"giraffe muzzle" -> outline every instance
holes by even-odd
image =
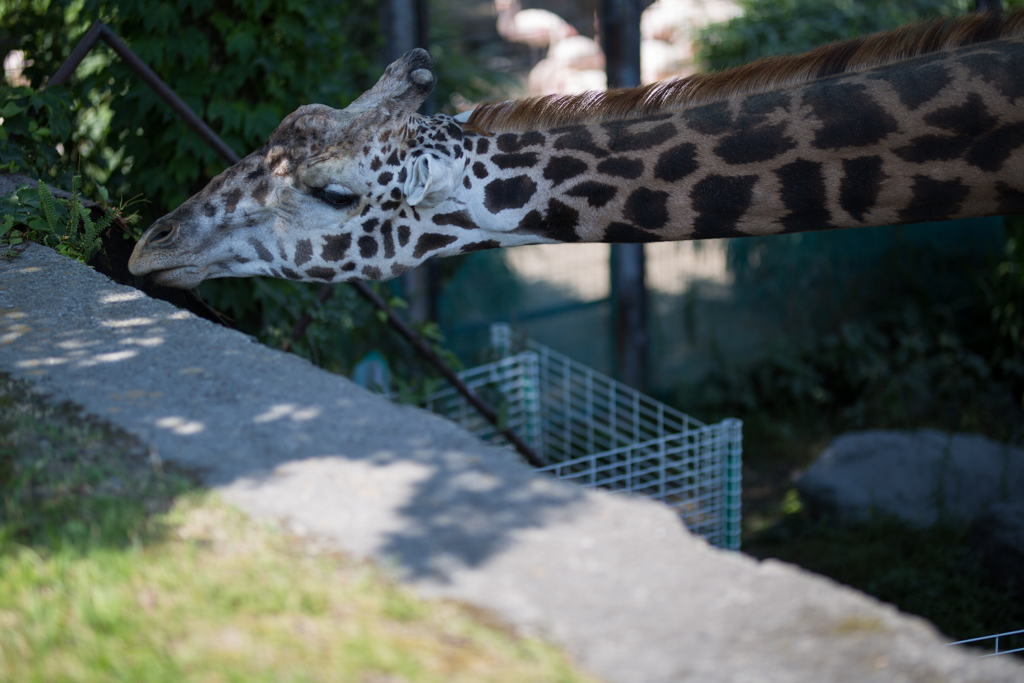
[[[148,229],[136,245],[129,260],[128,267],[132,274],[138,276],[150,274],[164,269],[171,265],[166,262],[179,238],[180,223],[176,220],[158,220]]]

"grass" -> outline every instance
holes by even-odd
[[[935,389],[921,374],[951,385],[964,378],[949,370],[950,366],[970,367],[971,356],[963,349],[951,354],[924,354],[913,363],[900,365],[895,358],[875,350],[878,373],[859,372],[874,377],[863,394],[852,394],[842,401],[818,405],[810,387],[833,387],[823,395],[840,395],[836,387],[858,384],[843,374],[842,362],[859,363],[869,353],[856,349],[838,356],[835,364],[812,368],[772,361],[732,384],[739,396],[747,395],[746,410],[735,411],[744,420],[743,551],[758,557],[781,559],[829,577],[927,619],[953,641],[1024,629],[1024,594],[994,582],[971,547],[967,526],[946,525],[924,530],[911,528],[892,518],[877,518],[863,523],[842,525],[826,518],[815,518],[804,509],[792,483],[838,434],[856,429],[873,428],[915,429],[934,426],[961,431],[981,430],[991,438],[1011,442],[1020,438],[1021,407],[1014,404],[1009,386],[993,381],[983,372],[959,389]],[[1024,646],[1024,638],[1016,637],[1000,644],[1003,649]],[[960,417],[942,424],[940,418],[954,412]],[[934,373],[916,372],[926,365]],[[899,405],[912,405],[921,415]]]
[[[777,510],[777,521],[772,525],[748,536],[743,542],[743,551],[760,558],[772,557],[799,565],[895,605],[903,611],[925,617],[952,640],[968,639],[1024,628],[1024,598],[1011,586],[999,586],[992,581],[971,549],[967,526],[947,524],[921,530],[911,528],[893,518],[877,517],[861,523],[840,525],[823,518],[813,518],[803,509],[795,490],[790,489]],[[1018,636],[1001,643],[1002,649],[1024,646],[1024,639]]]
[[[971,547],[967,526],[946,525],[924,530],[910,528],[896,519],[882,517],[858,524],[839,524],[830,519],[813,517],[803,506],[792,484],[838,434],[866,425],[854,425],[834,411],[782,399],[772,405],[754,402],[754,408],[740,415],[744,420],[743,522],[743,551],[758,557],[782,559],[858,589],[907,612],[926,618],[953,641],[1024,629],[1024,586],[1018,584],[1017,591],[994,582]],[[971,426],[985,426],[988,437],[1012,442],[1020,438],[1021,408],[1010,405],[1006,410],[988,410],[992,404],[1007,405],[994,399],[1006,387],[991,385],[984,396],[975,391],[963,391],[958,405],[962,420],[946,426],[970,432]],[[859,412],[877,417],[887,411],[876,394],[857,398]],[[873,418],[867,425],[909,429],[931,426],[930,422],[878,424]],[[1017,636],[1001,643],[1001,648],[1024,647],[1024,637]],[[944,408],[955,406],[951,398]],[[777,392],[764,390],[766,396]]]
[[[73,408],[49,406],[20,384],[0,376],[0,680],[23,681],[351,681],[357,683],[398,683],[404,681],[591,681],[562,654],[538,640],[520,638],[482,614],[458,604],[420,600],[369,565],[318,552],[283,531],[253,521],[199,488],[188,473],[171,471],[127,435],[81,418]]]

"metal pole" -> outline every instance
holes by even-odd
[[[478,397],[468,385],[451,370],[408,325],[392,312],[384,301],[364,283],[356,281],[349,284],[356,286],[358,292],[380,310],[386,312],[390,324],[425,358],[433,364],[441,373],[466,399],[487,420],[498,429],[498,416],[492,408]],[[531,448],[510,428],[498,430],[506,437],[529,464],[538,468],[545,466]]]
[[[381,24],[385,39],[385,62],[390,63],[398,59],[408,50],[416,47],[427,48],[429,41],[428,6],[427,0],[381,0]],[[438,269],[436,259],[428,259],[425,263],[401,276],[400,280],[405,297],[409,304],[408,315],[414,321],[422,323],[436,318]],[[435,112],[433,97],[428,97],[419,112],[429,116]]]
[[[645,283],[644,244],[614,244],[611,248],[610,264],[613,313],[613,332],[615,340],[615,364],[617,378],[625,384],[642,391],[646,383],[648,348],[647,313],[647,297]],[[602,44],[606,57],[608,88],[634,87],[640,84],[640,0],[602,0],[601,31]]]
[[[981,13],[992,13],[998,16],[1002,14],[1002,4],[1001,0],[975,0],[974,5],[974,11]]]
[[[646,382],[648,348],[647,313],[647,291],[645,285],[645,261],[643,244],[613,244],[611,250],[611,270],[613,285],[613,313],[616,355],[616,370],[620,381],[642,392]]]
[[[48,80],[46,85],[63,85],[75,70],[94,45],[99,38],[106,25],[98,21],[92,25],[61,66]]]
[[[425,294],[422,298],[426,299],[425,310],[425,317],[422,321],[438,321],[440,304],[441,288],[441,266],[439,258],[429,258],[419,270],[426,270]],[[430,23],[429,0],[415,0],[417,23],[417,38],[418,46],[430,50]],[[432,116],[437,113],[437,104],[433,90],[427,97],[420,109],[420,113],[426,116]],[[416,269],[409,273],[415,273]]]
[[[600,25],[602,46],[606,57],[606,69],[609,89],[634,87],[640,85],[640,21],[641,9],[639,0],[602,0],[601,5],[602,12]]]
[[[168,104],[170,108],[198,133],[200,137],[218,153],[229,165],[237,163],[241,158],[197,115],[122,41],[103,23],[97,20],[54,75],[48,80],[47,85],[64,85],[86,55],[94,45],[98,38],[102,38],[127,65]]]

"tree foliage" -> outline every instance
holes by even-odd
[[[885,30],[930,17],[959,14],[971,10],[972,4],[969,0],[909,0],[893,3],[882,0],[842,0],[838,2],[823,2],[819,0],[738,0],[744,14],[729,21],[707,27],[700,35],[701,57],[713,71],[747,63],[764,56],[801,53],[827,43]]]
[[[58,67],[94,20],[103,21],[241,157],[262,145],[281,119],[299,106],[314,102],[342,108],[374,83],[382,71],[377,2],[367,0],[10,0],[0,11],[0,45],[26,51],[26,76],[37,89]],[[58,158],[51,143],[42,153],[42,161],[27,160],[35,168],[44,161],[54,167],[81,168],[122,196],[141,194],[147,199],[146,225],[195,193],[227,166],[168,106],[101,42],[68,82],[68,90],[77,103],[75,119],[65,123],[64,157]],[[252,279],[206,282],[200,292],[243,330],[277,346],[289,338],[295,321],[303,314],[313,314],[313,323],[292,349],[329,369],[347,373],[367,351],[377,349],[388,359],[400,393],[415,395],[431,388],[433,375],[349,287],[337,287],[335,296],[322,304],[316,300],[317,286],[275,280]],[[46,106],[52,89],[36,96],[36,108]],[[435,327],[425,327],[422,333],[436,342],[440,338]]]
[[[27,87],[6,87],[0,94],[0,120],[4,121],[0,129],[0,170],[10,173],[30,174],[38,178],[55,179],[62,167],[61,154],[57,145],[70,138],[72,124],[71,99],[66,90],[56,87],[40,92]]]
[[[262,144],[283,117],[304,103],[317,102],[341,108],[374,81],[379,39],[375,24],[376,4],[369,0],[259,0],[251,3],[238,0],[79,0],[53,0],[48,3],[20,2],[0,20],[5,33],[20,33],[19,46],[33,63],[26,74],[39,86],[73,47],[73,42],[96,19],[104,22],[242,157]],[[113,57],[106,46],[98,46],[69,85],[88,104],[110,110],[109,135],[80,153],[110,173],[109,185],[117,190],[144,194],[153,205],[151,213],[156,216],[183,201],[227,165],[120,60]]]

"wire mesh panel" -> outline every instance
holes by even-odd
[[[511,333],[507,325],[496,325],[492,327],[492,347],[500,359],[462,372],[462,379],[496,406],[505,424],[518,433],[547,465],[539,470],[582,485],[636,493],[658,499],[675,508],[689,528],[721,548],[739,548],[740,514],[741,421],[730,419],[708,426],[538,343],[527,341],[523,350],[513,354]],[[431,395],[427,407],[456,421],[474,434],[494,444],[505,440],[450,387]]]
[[[501,425],[510,428],[537,452],[542,451],[542,434],[537,392],[539,375],[536,354],[529,353],[512,356],[464,371],[458,374],[470,388],[497,409]],[[504,439],[491,423],[480,415],[453,387],[448,386],[431,395],[425,402],[425,407],[454,421],[483,440],[493,443],[505,443]]]

